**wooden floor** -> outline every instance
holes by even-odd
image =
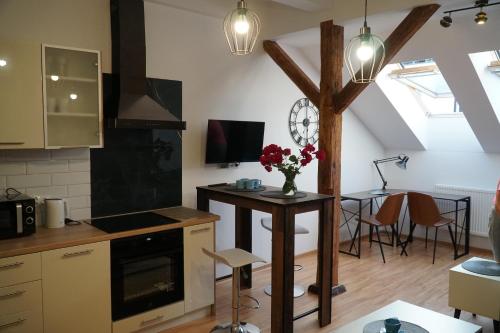
[[[345,255],[340,255],[340,281],[347,288],[347,292],[333,299],[333,324],[321,329],[318,326],[316,313],[294,322],[294,331],[302,333],[328,332],[394,301],[399,299],[452,316],[453,310],[448,307],[448,269],[465,260],[464,257],[454,262],[451,248],[443,244],[438,245],[436,263],[432,266],[432,242],[427,250],[422,240],[416,240],[408,248],[409,257],[400,257],[399,250],[384,246],[387,264],[383,264],[377,243],[370,249],[367,241],[363,241],[362,250],[362,259]],[[212,327],[218,323],[231,321],[231,280],[225,280],[217,283],[216,316],[208,319],[201,320],[163,332],[168,333],[180,332],[185,333],[194,333],[209,332]],[[259,299],[262,305],[258,310],[241,309],[241,319],[255,324],[265,332],[270,332],[270,297],[264,294],[263,288],[270,280],[270,267],[254,272],[254,286],[252,290],[244,290],[242,294],[249,294]],[[304,265],[304,270],[295,273],[295,281],[306,286],[315,280],[316,265],[315,253],[296,258],[296,263]],[[306,295],[296,300],[294,306],[296,314],[315,307],[317,300],[315,295]],[[470,313],[462,313],[462,319],[475,323],[483,327],[483,333],[493,333],[492,320],[482,317],[473,318]],[[470,256],[491,257],[491,252],[473,249]]]

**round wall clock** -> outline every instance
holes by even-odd
[[[304,147],[308,144],[315,144],[319,138],[319,111],[317,107],[311,103],[308,98],[302,98],[295,102],[290,111],[289,120],[289,129],[292,139],[300,146]]]

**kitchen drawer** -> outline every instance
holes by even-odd
[[[4,315],[0,316],[0,333],[43,333],[43,325],[41,312],[37,310],[29,310],[12,314]]]
[[[41,259],[39,253],[33,253],[33,254],[4,258],[0,259],[0,287],[3,287],[16,284],[37,280],[41,279]]]
[[[14,313],[18,313],[27,310],[38,311],[41,317],[42,313],[42,297],[41,280],[0,288],[0,316]],[[1,328],[0,332],[3,332]]]
[[[113,322],[113,333],[128,333],[145,330],[159,324],[164,323],[164,322],[184,315],[184,302],[182,301],[139,314],[128,318]]]

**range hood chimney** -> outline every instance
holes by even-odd
[[[167,109],[148,95],[148,80],[146,76],[146,56],[145,33],[144,4],[143,0],[111,0],[111,23],[112,45],[112,67],[113,75],[118,77],[119,88],[113,98],[118,100],[115,106],[118,110],[113,110],[113,117],[108,119],[108,125],[113,128],[152,128],[182,130],[186,130],[186,123],[180,120]]]

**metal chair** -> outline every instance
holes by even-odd
[[[439,227],[446,226],[448,227],[454,250],[456,250],[456,244],[451,226],[454,221],[451,219],[446,218],[442,216],[432,196],[421,193],[413,192],[407,192],[409,209],[411,225],[410,232],[408,239],[412,239],[414,228],[415,230],[416,225],[421,225],[427,228],[434,227],[435,231],[433,255],[433,265],[435,261],[436,248],[438,231]],[[403,252],[408,244],[408,240],[403,245]]]
[[[272,218],[268,217],[261,219],[261,224],[263,228],[271,232],[272,232]],[[297,298],[305,294],[305,290],[303,286],[294,284],[294,288],[293,297]],[[295,223],[295,232],[294,230],[295,235],[302,234],[309,234],[309,230],[306,228]],[[264,288],[264,292],[269,296],[273,295],[272,294],[272,285],[270,284]],[[299,265],[294,265],[295,271],[299,271],[303,269],[303,266]]]
[[[204,249],[203,252],[217,261],[221,262],[232,268],[232,322],[215,326],[210,332],[215,333],[259,333],[262,331],[256,326],[246,322],[241,322],[239,319],[239,308],[244,305],[240,305],[240,271],[241,267],[258,262],[265,262],[264,260],[248,252],[238,248],[214,252]],[[246,307],[256,309],[260,307],[260,303],[254,298],[250,296],[244,296],[253,300],[257,305],[253,307],[245,306]]]
[[[361,217],[360,221],[371,226],[375,228],[378,241],[384,264],[386,262],[380,237],[379,228],[381,226],[390,226],[393,233],[396,237],[397,244],[401,244],[398,233],[394,226],[398,221],[403,201],[404,201],[404,193],[400,193],[398,194],[394,194],[387,197],[377,213],[371,215],[367,217]]]

